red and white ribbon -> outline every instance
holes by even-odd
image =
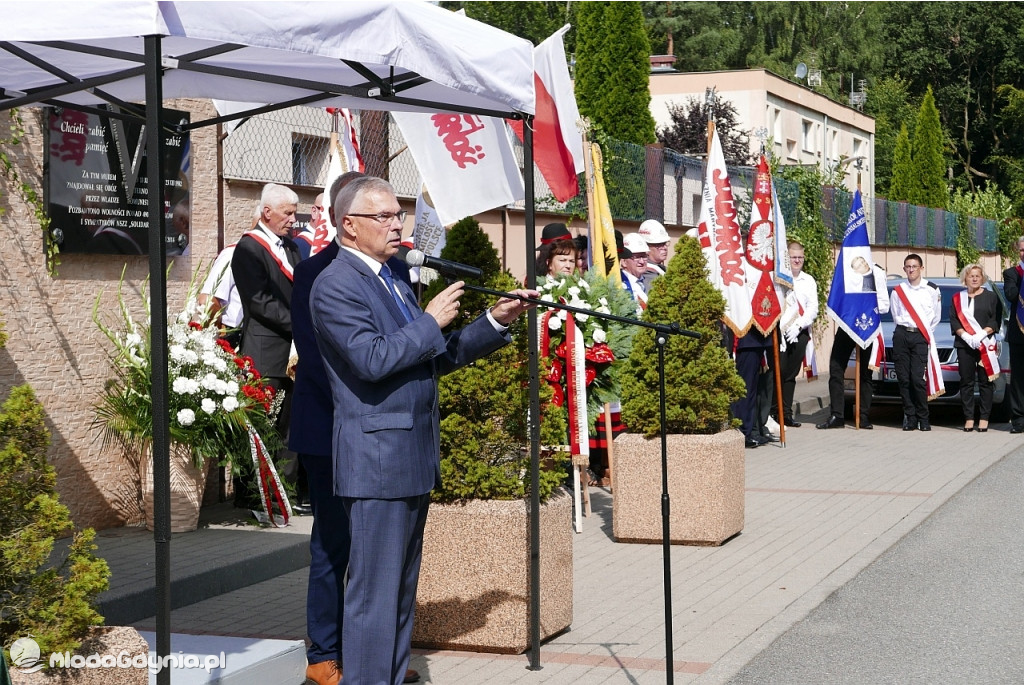
[[[966,291],[962,291],[953,298],[954,308],[964,331],[972,336],[984,330],[967,307],[969,297]],[[989,335],[982,339],[979,349],[981,353],[981,363],[988,376],[989,380],[994,380],[1000,374],[1000,366],[997,353],[997,345],[993,336]]]
[[[267,453],[265,445],[251,424],[248,428],[251,455],[257,475],[262,512],[254,512],[259,520],[264,523],[268,522],[276,527],[288,525],[292,511],[288,498],[272,461]],[[272,514],[272,508],[275,502],[282,514]]]
[[[291,281],[293,280],[293,267],[290,262],[281,259],[267,240],[265,235],[259,229],[253,229],[246,234],[255,240],[268,251],[271,257],[277,264],[284,275]]]
[[[914,323],[928,344],[928,361],[926,371],[927,393],[929,401],[941,395],[945,392],[937,350],[933,337],[923,323],[921,318],[915,309],[901,284],[893,290],[900,299]]]

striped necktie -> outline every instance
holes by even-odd
[[[413,317],[407,305],[399,294],[390,269],[387,264],[382,264],[380,275],[384,281],[389,291],[394,298],[400,309],[407,323],[413,321]]]

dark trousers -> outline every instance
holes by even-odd
[[[858,345],[844,330],[838,329],[835,336],[829,362],[829,381],[830,407],[831,414],[845,419],[844,375],[851,355]],[[867,423],[873,395],[872,376],[868,362],[869,350],[861,350],[859,355],[860,395],[860,423]]]
[[[777,394],[775,388],[774,352],[771,348],[764,351],[768,366],[759,368],[757,384],[757,407],[755,415],[759,433],[765,437],[770,434],[767,424],[768,418],[774,414],[777,409]]]
[[[810,337],[809,331],[805,328],[800,334],[796,343],[788,343],[785,351],[780,350],[780,369],[783,407],[781,415],[785,420],[793,420],[793,403],[797,376],[803,368],[805,351]],[[780,415],[777,406],[777,396],[773,394],[772,398],[773,414],[777,419]]]
[[[298,459],[305,469],[313,518],[309,548],[311,557],[307,591],[307,633],[309,640],[306,660],[311,664],[333,660],[340,661],[342,656],[340,638],[342,633],[344,604],[344,581],[349,562],[350,548],[349,523],[342,498],[333,495],[333,465],[331,456],[301,454]]]
[[[744,397],[732,403],[731,407],[734,416],[740,419],[742,425],[741,430],[747,439],[752,439],[760,433],[760,428],[757,415],[757,401],[758,379],[764,350],[760,348],[751,348],[747,349],[739,348],[735,354],[735,361],[737,372],[744,381],[746,388],[746,392]]]
[[[1024,426],[1024,373],[1013,373],[1012,368],[1024,369],[1024,344],[1009,344],[1009,353],[1011,372],[1009,386],[1011,414],[1011,421],[1014,426]],[[1015,325],[1012,317],[1009,325]]]
[[[978,383],[980,401],[979,418],[988,421],[993,401],[993,385],[984,369],[979,367],[981,352],[972,348],[956,346],[957,351],[960,383],[960,394],[965,420],[973,421],[975,417],[974,384]]]
[[[928,357],[928,344],[923,334],[918,330],[910,331],[897,325],[893,334],[893,361],[902,400],[905,417],[911,421],[928,421],[929,415],[926,374]]]
[[[420,496],[391,500],[344,498],[344,505],[349,517],[352,537],[348,586],[346,590],[342,647],[344,682],[399,685],[403,681],[411,656],[411,639],[424,531],[430,500],[429,493]]]

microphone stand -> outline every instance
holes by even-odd
[[[566,305],[562,303],[543,300],[467,284],[464,289],[495,296],[515,299],[542,307],[553,308],[654,330],[657,334],[660,405],[661,470],[662,475],[661,514],[662,518],[665,614],[666,666],[666,682],[670,685],[674,683],[674,671],[672,621],[672,595],[670,554],[671,550],[670,535],[670,500],[668,489],[666,392],[665,373],[665,347],[668,335],[680,335],[697,339],[701,338],[701,333],[681,328],[677,322],[666,324],[653,323]],[[531,539],[531,563],[539,563],[539,540]],[[530,621],[540,621],[535,612]],[[533,587],[531,592],[539,592],[539,588]],[[538,512],[531,512],[535,517]]]

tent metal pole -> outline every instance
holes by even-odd
[[[529,424],[531,448],[530,468],[531,472],[529,531],[530,540],[529,597],[530,604],[529,619],[530,659],[529,670],[540,670],[540,541],[539,456],[540,434],[539,369],[539,350],[536,308],[528,311],[529,387],[530,397]],[[527,261],[527,288],[536,288],[536,261],[530,258],[534,251],[535,239],[534,157],[533,116],[523,116],[525,208],[525,234]]]
[[[161,37],[157,35],[145,36],[146,137],[148,193],[147,197],[149,243],[151,342],[151,394],[153,406],[152,446],[154,493],[154,525],[156,604],[156,653],[161,660],[170,653],[170,545],[169,420],[167,331],[166,252],[163,225],[163,181],[161,163],[163,157],[162,90]],[[170,685],[171,669],[161,669],[157,674],[157,685]]]

